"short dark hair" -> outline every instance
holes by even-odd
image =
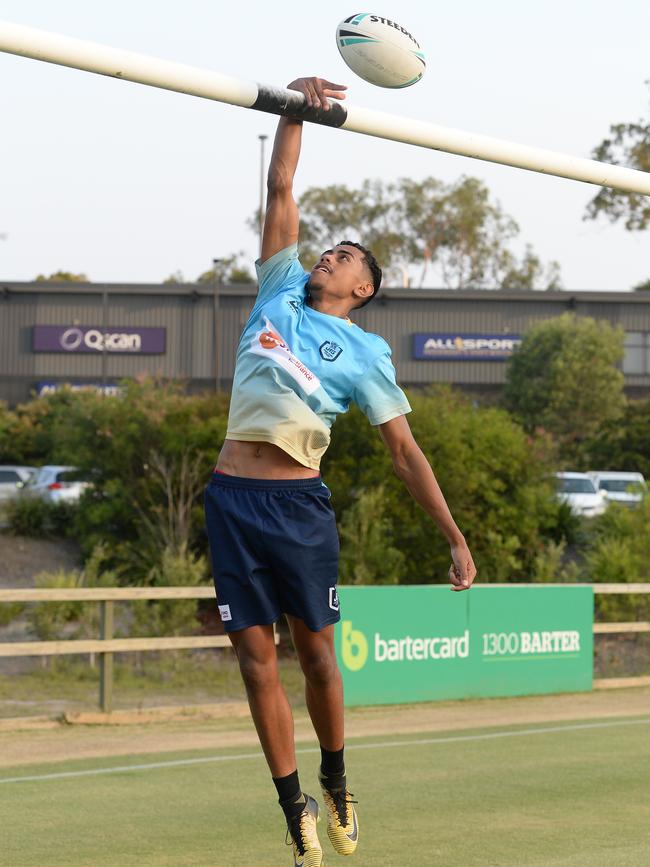
[[[382,270],[377,261],[372,251],[357,242],[343,240],[336,246],[350,246],[354,247],[363,253],[363,260],[368,267],[372,276],[372,281],[374,289],[373,294],[362,302],[356,309],[359,309],[372,301],[377,295],[381,286],[382,276]]]

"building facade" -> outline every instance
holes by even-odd
[[[121,380],[146,374],[183,380],[190,391],[231,387],[237,343],[255,298],[256,286],[208,286],[201,284],[132,284],[0,282],[0,399],[13,405],[66,384],[114,389]],[[360,327],[381,334],[391,346],[400,384],[407,386],[447,383],[477,393],[498,394],[505,380],[506,361],[526,331],[536,323],[568,311],[623,327],[625,334],[625,357],[622,364],[626,391],[630,397],[650,397],[650,293],[541,291],[433,290],[383,289],[377,300],[353,315]]]

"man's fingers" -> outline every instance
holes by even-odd
[[[457,585],[462,584],[462,579],[458,569],[453,563],[449,570],[449,578],[452,584]]]
[[[320,79],[321,86],[325,89],[335,91],[340,91],[348,89],[346,85],[341,85],[328,81],[329,80]],[[345,96],[342,93],[341,96]]]
[[[470,589],[476,571],[471,561],[465,564],[461,562],[460,566],[452,564],[449,570],[449,576],[453,591],[460,591]]]
[[[342,91],[348,88],[344,85],[339,85],[329,81],[315,77],[307,77],[294,80],[288,85],[288,89],[296,90],[302,93],[305,98],[305,106],[308,108],[322,109],[327,111],[331,107],[327,98],[344,99],[345,95]]]
[[[321,106],[321,101],[318,95],[316,88],[312,82],[309,78],[306,82],[306,92],[305,94],[308,106],[313,107],[319,109]]]
[[[331,109],[327,98],[345,99],[345,94],[340,91],[347,89],[345,85],[338,85],[323,79],[315,78],[313,80],[316,92],[321,105],[324,110]]]

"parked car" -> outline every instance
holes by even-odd
[[[642,474],[638,472],[612,471],[591,471],[589,474],[598,490],[606,491],[609,502],[617,502],[630,507],[638,505],[643,498],[646,488],[645,480]]]
[[[568,503],[574,513],[586,517],[594,517],[603,513],[607,507],[607,493],[603,490],[598,490],[590,476],[586,473],[570,472],[560,472],[556,474],[557,484],[557,496],[560,501]]]
[[[34,473],[36,468],[28,466],[0,465],[0,500],[8,500],[18,495],[25,484]]]
[[[39,497],[51,503],[70,502],[77,502],[85,490],[93,485],[78,468],[71,466],[47,465],[39,467],[25,485],[23,491],[24,496]]]

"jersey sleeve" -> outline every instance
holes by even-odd
[[[297,243],[279,251],[262,263],[258,259],[255,264],[259,287],[254,309],[285,290],[293,287],[304,280],[305,273],[299,261]]]
[[[379,425],[411,411],[411,407],[403,391],[396,383],[396,373],[390,357],[390,351],[386,351],[375,359],[366,371],[355,388],[352,396],[353,400],[366,415],[371,425]]]

